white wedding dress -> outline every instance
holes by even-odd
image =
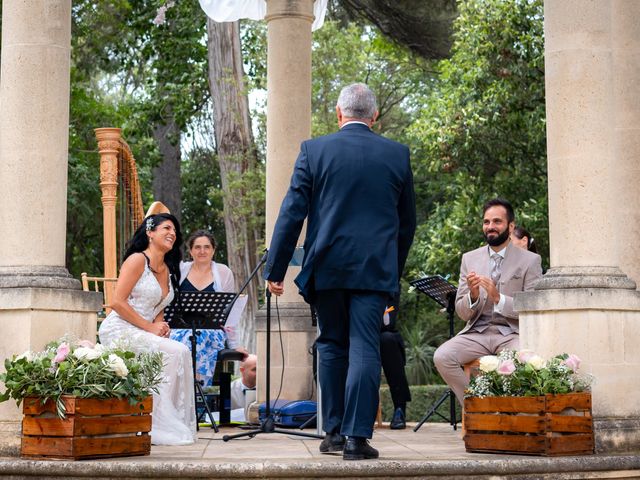
[[[132,351],[161,351],[164,355],[163,381],[159,387],[159,393],[153,395],[151,442],[155,445],[191,445],[196,439],[196,424],[193,373],[191,366],[191,356],[189,348],[179,342],[152,334],[137,327],[121,318],[113,309],[99,327],[100,342],[106,345],[122,340]],[[174,294],[170,284],[168,295],[162,299],[162,288],[145,262],[145,269],[132,290],[128,300],[129,304],[147,321],[152,322],[156,315],[172,301]]]

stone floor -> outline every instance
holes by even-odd
[[[215,462],[220,461],[230,461],[246,459],[249,452],[256,459],[272,460],[284,463],[294,463],[307,460],[325,462],[342,461],[340,456],[321,454],[318,449],[320,440],[285,435],[280,433],[260,434],[253,438],[244,438],[223,442],[222,435],[240,433],[244,430],[236,428],[224,428],[217,434],[210,429],[206,428],[200,430],[197,444],[185,447],[171,447],[153,446],[149,461],[159,458],[199,458]],[[460,430],[454,431],[451,426],[443,424],[425,424],[415,433],[410,427],[405,430],[391,430],[384,427],[376,429],[371,444],[380,451],[380,458],[386,460],[441,460],[467,458],[478,458],[477,454],[466,454]],[[306,429],[305,433],[316,433],[315,430]]]
[[[376,430],[372,443],[380,452],[380,460],[349,462],[343,461],[340,455],[321,455],[318,450],[319,440],[309,439],[276,433],[258,435],[254,437],[223,442],[222,435],[242,432],[237,428],[224,428],[217,434],[210,429],[200,429],[198,443],[182,447],[153,446],[150,456],[73,462],[65,461],[41,461],[5,458],[0,460],[0,478],[117,478],[121,480],[132,478],[407,478],[572,478],[640,478],[640,455],[599,455],[547,458],[466,453],[460,430],[454,431],[449,425],[426,423],[417,433],[410,430],[390,430],[384,427]]]

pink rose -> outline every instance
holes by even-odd
[[[530,350],[525,349],[517,352],[517,357],[520,363],[527,363],[532,357],[536,355],[532,350]]]
[[[578,356],[574,354],[570,354],[567,359],[566,359],[562,362],[570,369],[574,372],[576,372],[580,366],[581,360]]]
[[[56,356],[55,356],[53,361],[56,363],[60,363],[65,360],[69,353],[70,352],[70,348],[68,344],[63,342],[58,347],[56,351]]]
[[[501,375],[511,375],[516,369],[514,362],[511,360],[505,360],[500,363],[500,364],[497,369],[497,372]]]
[[[89,348],[94,348],[94,343],[88,340],[79,340],[77,343],[78,346]]]

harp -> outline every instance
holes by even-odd
[[[122,137],[120,128],[96,128],[95,132],[100,156],[100,187],[102,192],[104,252],[104,277],[88,277],[84,273],[82,280],[84,289],[88,290],[88,281],[94,281],[94,290],[98,290],[98,283],[103,283],[105,310],[109,312],[109,301],[112,296],[117,276],[117,266],[123,257],[127,241],[144,219],[144,211],[135,160],[127,143]]]

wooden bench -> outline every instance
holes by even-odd
[[[468,381],[474,376],[478,374],[479,370],[480,363],[479,359],[476,359],[464,365],[463,366],[463,370]],[[462,413],[462,420],[461,425],[463,436],[466,430],[465,427],[464,414],[464,410]]]
[[[479,371],[480,362],[479,359],[476,359],[464,365],[463,366],[463,370],[468,381],[470,381],[471,377],[477,375]]]
[[[86,291],[103,292],[103,308],[106,316],[111,310],[109,304],[111,292],[114,290],[117,278],[109,278],[88,276],[86,272],[81,273],[81,281],[83,290]]]

